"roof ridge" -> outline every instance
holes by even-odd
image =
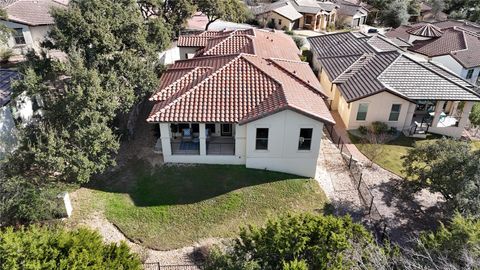
[[[376,55],[375,53],[364,53],[363,55],[354,62],[346,69],[333,80],[333,83],[344,83],[346,82],[361,69],[373,59]],[[341,80],[342,77],[347,77],[342,79]]]
[[[158,100],[157,99],[159,94],[165,90],[172,87],[177,84],[184,79],[200,69],[213,69],[212,67],[200,66],[196,67],[195,67],[190,71],[183,75],[179,78],[173,82],[159,90],[148,99],[151,101],[160,101]]]
[[[236,35],[229,35],[225,37],[221,37],[224,38],[219,42],[217,43],[212,47],[207,50],[202,52],[203,56],[204,55],[210,51],[214,50],[216,48],[221,44],[225,43],[227,40],[231,39]]]
[[[251,64],[256,68],[262,73],[273,80],[277,83],[283,88],[283,84],[280,81],[273,77],[258,66],[253,62],[244,56],[248,56],[257,58],[261,59],[263,59],[255,55],[247,54],[241,54],[242,58],[249,62]]]
[[[221,67],[205,78],[198,83],[194,86],[180,94],[174,97],[174,95],[170,96],[169,98],[171,101],[165,106],[156,113],[159,113],[168,108],[169,108],[179,102],[185,98],[191,93],[197,89],[204,83],[217,74],[225,69],[231,65],[236,61],[241,58],[245,59],[246,58],[242,58],[243,54],[239,54],[239,55]],[[255,66],[254,64],[255,68],[259,68]]]
[[[310,84],[310,81],[306,81],[302,78],[293,73],[282,66],[275,62],[275,60],[270,59],[275,65],[288,74],[299,80],[309,88],[315,90],[317,94],[318,93],[319,93],[325,97],[327,97],[327,96],[322,90],[315,87]],[[303,63],[305,62],[300,62]]]

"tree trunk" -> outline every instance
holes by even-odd
[[[216,18],[212,20],[209,19],[208,23],[206,24],[205,31],[207,31],[209,26],[210,26],[210,24],[214,22],[219,18]]]

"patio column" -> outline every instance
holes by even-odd
[[[443,106],[445,102],[446,101],[437,101],[436,105],[435,106],[435,110],[434,117],[432,121],[432,127],[437,127],[438,124],[440,119],[441,114],[443,111]]]
[[[461,118],[459,121],[459,125],[458,126],[463,129],[464,128],[468,125],[469,125],[469,115],[474,104],[474,103],[470,101],[466,101],[464,106],[463,109],[462,113]]]
[[[410,128],[410,127],[412,124],[413,120],[413,116],[415,112],[416,106],[416,104],[414,103],[409,103],[409,105],[407,109],[407,113],[405,119],[404,125],[404,129]]]
[[[170,125],[169,123],[159,123],[160,129],[160,136],[162,144],[162,149],[164,157],[169,156],[171,156],[172,152],[171,150]]]
[[[206,132],[205,123],[200,123],[199,126],[199,134],[200,150],[200,154],[201,156],[205,156],[206,154]]]

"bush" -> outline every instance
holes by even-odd
[[[390,127],[389,131],[388,129],[388,134],[391,135],[396,135],[398,131],[396,127]]]
[[[16,231],[10,227],[0,232],[0,269],[116,269],[124,269],[141,270],[142,266],[138,256],[130,252],[130,248],[123,242],[118,245],[113,243],[109,244],[105,244],[102,238],[97,232],[87,229],[78,229],[73,231],[57,228],[50,228],[33,226],[27,228],[23,227]]]
[[[305,40],[304,39],[300,37],[294,36],[293,39],[297,47],[300,49],[304,46],[305,42]]]
[[[14,55],[14,54],[13,50],[12,50],[8,48],[4,49],[1,49],[0,52],[0,59],[1,63],[8,63],[10,58]]]
[[[313,66],[313,62],[312,61],[313,57],[313,53],[309,50],[303,50],[302,52],[302,56],[305,57],[306,61],[307,62],[311,65],[309,66]]]
[[[379,135],[377,134],[382,134],[387,133],[387,132],[389,129],[388,125],[386,123],[378,121],[374,121],[376,122],[372,122],[371,127],[371,129],[373,133]]]
[[[285,34],[293,36],[294,34],[295,33],[291,30],[288,30],[285,26],[284,29],[283,28]]]
[[[350,217],[340,217],[306,214],[290,215],[268,221],[264,227],[251,226],[241,229],[239,238],[223,252],[218,249],[213,251],[207,259],[205,269],[294,269],[298,270],[309,269],[350,269],[361,264],[367,269],[375,269],[369,260],[370,256],[365,252],[367,246],[369,251],[381,251],[382,249],[376,245],[371,234],[361,225],[353,222]],[[360,254],[363,256],[350,256],[353,254]]]
[[[275,22],[274,21],[270,21],[267,23],[267,27],[273,29],[275,29]]]
[[[359,126],[358,129],[358,130],[362,135],[366,135],[368,131],[368,128],[367,127],[362,125],[363,126]]]

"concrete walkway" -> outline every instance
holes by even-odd
[[[340,136],[342,140],[344,143],[344,145],[355,159],[361,162],[367,162],[369,161],[358,149],[351,141],[346,130],[346,128],[341,117],[338,112],[339,111],[331,111],[331,113],[336,123],[334,127],[335,133]]]

